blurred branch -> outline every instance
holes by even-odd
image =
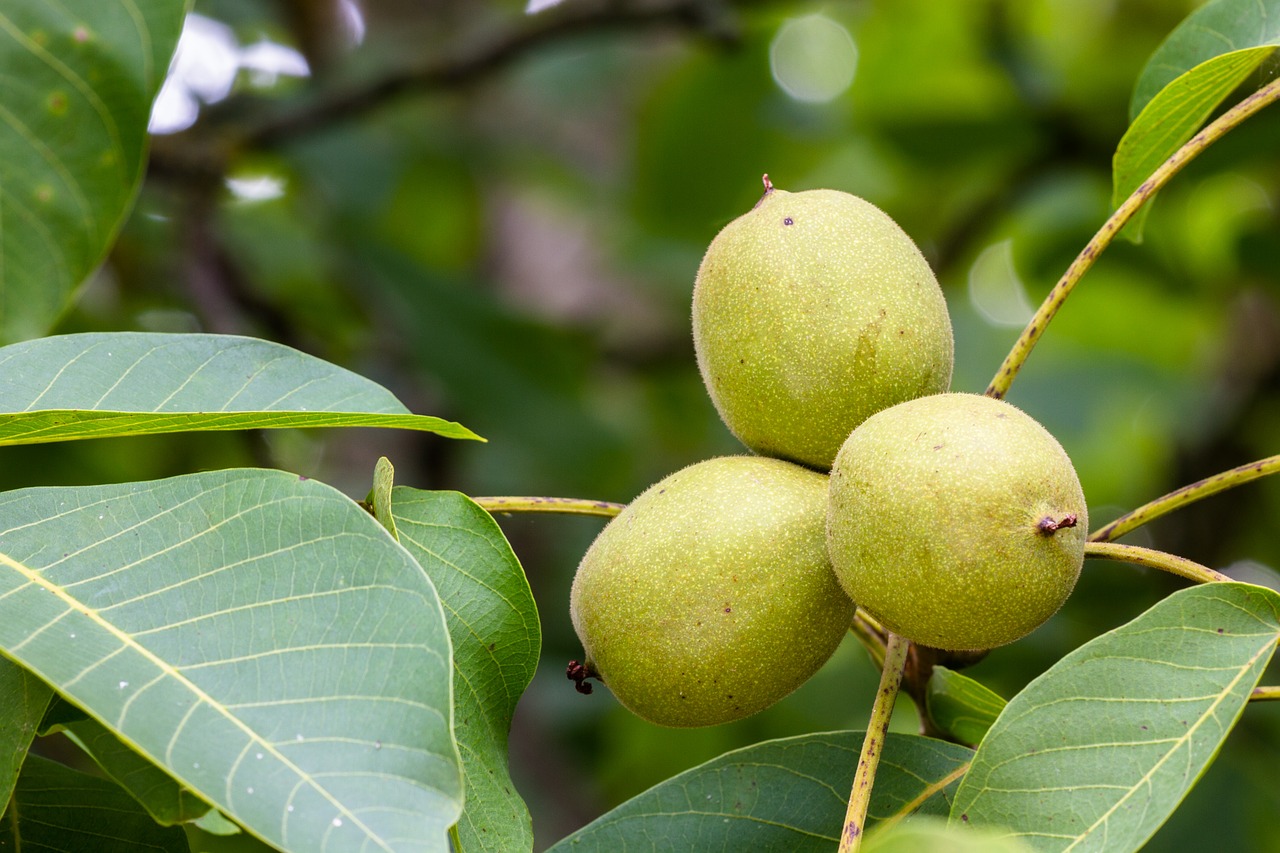
[[[351,46],[351,39],[338,0],[276,0],[313,74],[324,77],[340,59],[343,52]]]
[[[153,140],[152,173],[163,176],[224,174],[232,156],[242,150],[271,148],[322,129],[358,119],[400,98],[440,90],[461,88],[505,68],[539,47],[581,34],[620,31],[631,34],[640,28],[674,28],[695,33],[722,44],[733,44],[739,39],[734,10],[757,0],[580,0],[528,18],[521,25],[460,49],[446,57],[390,72],[386,76],[343,89],[335,85],[316,87],[291,108],[264,107],[258,117],[238,98],[205,112],[192,130]]]
[[[633,31],[638,26],[676,26],[699,32],[717,41],[732,42],[737,37],[724,3],[713,0],[662,0],[658,2],[630,2],[576,2],[530,18],[529,23],[481,44],[420,67],[403,69],[349,91],[328,93],[291,112],[273,118],[247,132],[244,142],[253,147],[270,147],[296,136],[357,117],[399,97],[446,88],[458,88],[507,66],[538,46],[580,33],[613,30]]]

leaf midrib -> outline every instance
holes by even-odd
[[[188,690],[202,703],[213,709],[246,735],[252,743],[257,744],[310,786],[371,840],[388,853],[393,853],[393,849],[325,788],[235,715],[229,713],[223,704],[215,700],[166,661],[135,641],[131,635],[121,630],[90,608],[66,593],[61,586],[52,583],[39,574],[0,551],[0,564],[15,571],[30,583],[48,591],[65,604],[69,612],[78,611],[114,637],[126,647],[130,648]],[[119,737],[140,753],[149,754],[122,732],[117,732]],[[174,776],[190,787],[189,783],[170,768]]]

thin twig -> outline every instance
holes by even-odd
[[[1280,685],[1270,685],[1268,686],[1258,686],[1254,688],[1249,698],[1249,701],[1280,701]]]
[[[869,653],[877,667],[884,667],[886,648],[885,632],[863,610],[857,609],[851,623],[850,631]]]
[[[909,640],[892,633],[888,633],[885,664],[865,736],[849,800],[838,853],[856,853],[861,847],[872,789],[892,713],[901,682],[910,645]]]
[[[1220,582],[1230,581],[1230,578],[1199,563],[1177,555],[1142,547],[1109,542],[1087,542],[1085,548],[1085,557],[1137,564],[1161,570],[1199,583]]]
[[[986,395],[999,399],[1006,395],[1014,379],[1047,326],[1085,273],[1137,211],[1178,172],[1206,148],[1249,117],[1280,98],[1280,77],[1254,92],[1202,130],[1180,148],[1162,164],[1121,204],[1079,254],[1047,296],[1008,354],[986,391]]]
[[[1228,470],[1180,488],[1125,514],[1090,534],[1089,542],[1106,542],[1117,539],[1136,528],[1154,519],[1194,502],[1225,490],[1280,471],[1280,455],[1276,455]]]
[[[585,499],[555,497],[511,496],[501,497],[473,497],[473,501],[484,509],[491,513],[553,513],[608,517],[615,517],[627,505],[618,503]]]

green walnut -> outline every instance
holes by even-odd
[[[1086,502],[1072,462],[1056,439],[1035,420],[1006,402],[970,394],[942,394],[905,402],[874,415],[852,432],[838,454],[831,473],[827,520],[828,550],[843,589],[888,629],[922,645],[951,650],[987,649],[1020,639],[1052,616],[1072,592],[1082,566],[1088,523]]]
[[[696,359],[711,397],[725,424],[746,446],[763,455],[791,460],[826,471],[849,432],[872,414],[906,400],[948,390],[953,366],[953,336],[944,298],[929,265],[909,236],[886,214],[867,201],[840,191],[819,190],[791,193],[773,188],[766,179],[766,193],[754,209],[728,224],[711,242],[696,277],[692,314]]]
[[[781,460],[756,457],[724,457],[704,461],[674,473],[646,490],[605,527],[582,559],[571,589],[571,618],[586,653],[585,665],[571,665],[570,677],[598,676],[625,707],[650,722],[671,727],[708,726],[747,717],[775,703],[803,683],[830,657],[849,627],[855,609],[836,581],[827,557],[824,534],[827,476]]]

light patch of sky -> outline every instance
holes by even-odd
[[[201,104],[216,103],[229,95],[241,70],[249,71],[251,86],[266,87],[274,85],[281,76],[304,77],[311,73],[304,57],[294,49],[265,40],[242,48],[231,27],[221,22],[194,13],[187,16],[169,73],[153,106],[149,129],[151,133],[159,135],[180,132],[195,123]]]
[[[534,14],[555,6],[560,4],[564,0],[528,0],[526,8],[526,14]]]

